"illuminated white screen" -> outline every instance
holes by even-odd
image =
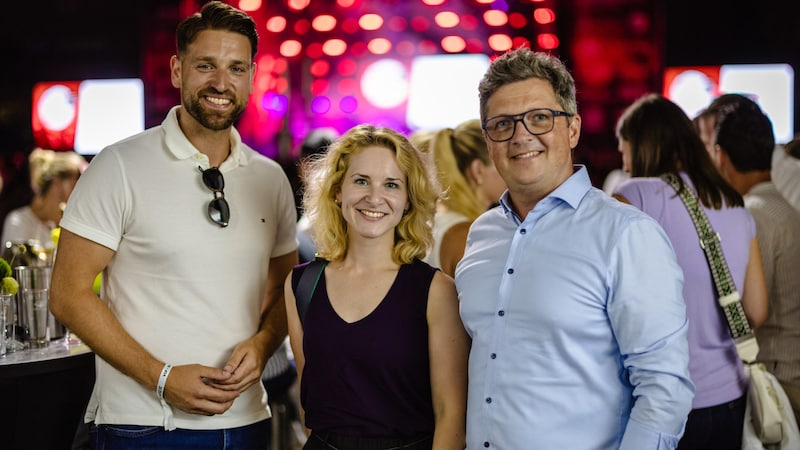
[[[720,70],[720,92],[743,93],[760,105],[762,109],[770,118],[773,124],[776,142],[785,143],[793,138],[793,124],[794,74],[791,66],[787,64],[777,64],[773,65],[723,65]]]
[[[416,57],[412,62],[406,121],[411,128],[420,129],[431,129],[453,127],[464,121],[479,117],[478,85],[490,63],[489,56],[481,54],[459,54],[457,55],[433,55]]]
[[[792,66],[785,64],[755,64],[753,65],[723,65],[718,67],[718,82],[696,68],[687,68],[674,78],[670,85],[665,87],[666,96],[683,108],[687,115],[694,119],[716,96],[727,93],[735,93],[744,95],[754,100],[771,119],[777,143],[785,143],[792,139],[794,134],[794,72]],[[667,69],[675,70],[680,68]]]
[[[86,80],[80,83],[78,101],[79,106],[74,145],[76,152],[85,155],[95,154],[108,145],[143,131],[144,127],[144,95],[143,84],[140,79],[110,79],[106,80]]]

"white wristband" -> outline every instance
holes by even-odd
[[[157,383],[156,392],[161,404],[163,415],[163,425],[166,430],[169,431],[176,429],[173,418],[173,415],[170,407],[164,399],[164,391],[167,378],[172,368],[171,364],[165,364],[160,375]]]
[[[164,391],[167,378],[172,368],[171,364],[165,364],[163,368],[157,383],[156,392],[159,399],[164,399]]]

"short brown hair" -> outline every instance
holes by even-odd
[[[252,18],[244,12],[220,1],[211,1],[203,6],[202,10],[184,19],[178,26],[176,32],[177,49],[178,55],[182,57],[189,46],[200,32],[206,30],[224,30],[242,34],[249,39],[251,46],[251,59],[254,60],[258,44],[258,36],[255,24]]]

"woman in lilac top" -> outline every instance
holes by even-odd
[[[633,177],[616,188],[614,196],[623,201],[632,204],[659,221],[672,242],[678,261],[684,272],[684,295],[689,323],[690,376],[696,387],[696,393],[679,450],[708,448],[723,449],[740,449],[745,407],[746,379],[725,319],[721,311],[711,273],[694,225],[682,201],[673,188],[659,177],[665,174],[678,174],[683,189],[691,189],[697,196],[713,228],[721,236],[721,245],[735,284],[741,295],[745,313],[752,327],[758,327],[767,317],[767,295],[753,218],[743,206],[743,199],[717,172],[691,121],[677,105],[660,96],[650,94],[636,101],[621,116],[617,125],[617,134],[624,170]]]
[[[290,338],[299,373],[305,425],[312,430],[304,450],[340,449],[347,450],[402,448],[408,450],[463,449],[465,445],[466,386],[469,339],[459,317],[457,297],[453,280],[420,260],[432,241],[431,225],[439,192],[432,170],[405,137],[389,129],[360,124],[331,145],[325,156],[311,163],[304,203],[320,258],[328,260],[301,322],[293,293],[307,264],[298,266],[286,280],[285,291]]]

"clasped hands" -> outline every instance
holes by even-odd
[[[222,369],[198,364],[181,365],[173,367],[165,383],[164,399],[171,405],[187,413],[210,416],[223,413],[229,409],[237,397],[256,382],[260,382],[265,360],[264,349],[255,337],[243,342],[236,347]]]

